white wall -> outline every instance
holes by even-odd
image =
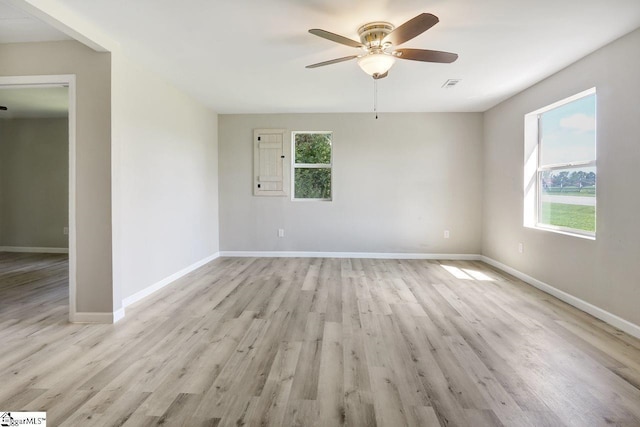
[[[68,239],[62,229],[68,225],[69,200],[68,195],[69,147],[68,118],[0,119],[0,246],[25,247],[68,248]]]
[[[638,184],[640,113],[640,30],[636,30],[485,113],[483,254],[640,326],[640,262],[640,223],[637,216],[640,211],[640,194]],[[523,126],[525,114],[594,86],[597,90],[597,164],[598,168],[597,197],[597,239],[593,241],[523,227]],[[518,254],[517,243],[524,242],[524,254]]]
[[[289,114],[267,115],[219,115],[220,217],[220,247],[222,251],[308,251],[478,254],[481,248],[482,134],[482,115],[477,113],[441,114],[381,114],[379,121],[371,114]],[[291,201],[290,197],[256,197],[252,196],[253,162],[253,132],[254,128],[279,128],[302,131],[333,131],[334,159],[333,202]],[[451,230],[451,239],[443,239],[443,229]],[[277,238],[278,228],[285,229],[285,238]]]
[[[76,132],[76,183],[77,273],[76,312],[108,313],[112,311],[111,213],[111,55],[107,53],[98,53],[74,41],[63,42],[0,44],[0,76],[21,76],[75,74],[77,91],[76,100],[77,109]]]
[[[116,52],[113,61],[113,109],[114,245],[114,288],[115,309],[119,308],[118,302],[195,263],[218,252],[217,115],[156,76]]]

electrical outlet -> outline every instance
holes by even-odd
[[[69,228],[67,227],[63,227],[63,233],[64,235],[68,235],[69,233]]]
[[[450,237],[450,233],[449,230],[444,230],[444,238],[447,239]]]
[[[284,229],[278,229],[278,237],[282,238],[283,236],[284,238]]]
[[[523,243],[518,243],[518,251],[519,253],[523,253],[524,251],[524,247]]]

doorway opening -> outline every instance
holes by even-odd
[[[52,314],[67,309],[60,297],[68,292],[68,319],[73,322],[76,311],[76,232],[75,198],[76,154],[75,127],[76,119],[74,74],[50,76],[28,76],[0,77],[0,106],[7,108],[0,109],[0,254],[0,291],[9,294],[9,300],[26,303],[24,309],[29,310],[31,306],[47,309],[47,297],[61,306],[53,309]]]

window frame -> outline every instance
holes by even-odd
[[[596,87],[594,87],[568,97],[525,115],[525,173],[524,190],[525,194],[524,201],[524,226],[530,228],[558,233],[592,240],[596,240],[597,224],[597,216],[594,211],[594,232],[540,222],[542,206],[542,175],[546,172],[561,170],[577,170],[588,167],[596,169],[596,180],[595,184],[596,192],[594,197],[597,206],[597,96]],[[548,112],[581,99],[593,95],[595,96],[596,110],[596,138],[595,142],[596,158],[590,161],[576,161],[541,165],[542,139],[543,135],[542,122],[542,116]]]
[[[316,201],[331,202],[334,198],[334,175],[333,171],[334,161],[334,144],[333,131],[291,131],[291,166],[290,170],[291,196],[291,201]],[[330,169],[330,190],[331,198],[296,198],[295,193],[295,173],[296,169]],[[326,164],[321,164],[317,163],[313,164],[296,162],[296,134],[319,134],[330,135],[331,147],[331,152],[330,163]]]

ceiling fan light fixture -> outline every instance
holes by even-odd
[[[385,73],[394,65],[396,58],[391,55],[383,53],[372,53],[359,57],[357,61],[361,69],[366,73],[372,76],[381,75]]]

